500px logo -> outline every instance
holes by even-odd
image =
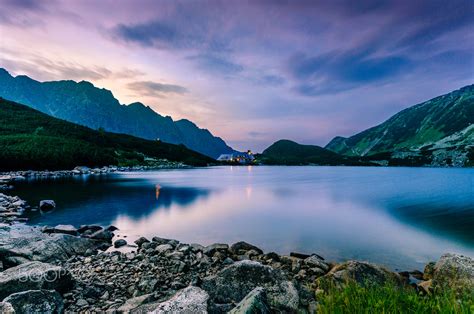
[[[36,270],[26,271],[28,270],[20,270],[18,271],[19,277],[19,281],[22,282],[54,282],[58,280],[60,278],[66,275],[66,270],[62,269],[57,269],[59,270],[52,270],[45,272],[39,272]]]

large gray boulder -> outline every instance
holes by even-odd
[[[435,265],[433,271],[433,286],[434,288],[438,287],[445,288],[445,287],[452,288],[456,290],[474,291],[474,259],[461,255],[448,253],[443,255]]]
[[[215,275],[204,278],[201,287],[209,293],[211,304],[226,304],[239,303],[243,299],[253,290],[258,287],[264,288],[266,292],[269,305],[273,310],[293,312],[297,310],[299,305],[299,298],[297,289],[291,281],[288,281],[282,272],[255,261],[245,260],[233,264],[225,268]]]
[[[63,313],[64,305],[63,300],[61,296],[57,291],[51,290],[31,290],[12,294],[6,298],[2,301],[11,305],[16,313],[28,313],[59,314]]]
[[[39,290],[43,289],[50,290],[56,290],[60,292],[65,292],[72,288],[73,284],[73,279],[69,271],[59,266],[56,266],[40,262],[28,262],[15,267],[10,268],[0,273],[0,300],[11,294],[28,290]]]
[[[91,239],[72,236],[65,234],[48,234],[42,233],[40,229],[24,225],[15,225],[13,226],[0,226],[0,259],[6,267],[15,266],[23,262],[30,261],[52,262],[56,260],[66,260],[72,256],[79,255],[84,255],[88,249],[94,249],[102,243]]]
[[[387,283],[393,283],[399,285],[403,283],[403,280],[399,274],[390,271],[380,266],[366,262],[356,261],[347,261],[332,268],[326,275],[319,277],[316,281],[319,287],[325,289],[331,286],[341,286],[350,282],[355,282],[363,286],[380,285]]]
[[[207,303],[210,296],[203,290],[194,286],[190,286],[178,291],[175,295],[165,302],[147,304],[143,306],[139,307],[132,311],[132,313],[142,313],[165,314],[172,313],[195,314],[207,313]]]
[[[0,313],[5,314],[14,314],[15,312],[14,308],[13,307],[10,303],[4,302],[0,302]]]
[[[229,312],[229,314],[256,314],[254,313],[263,314],[270,313],[270,309],[268,308],[266,294],[264,288],[258,287],[253,290],[241,301],[239,303],[236,307]]]

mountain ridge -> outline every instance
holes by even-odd
[[[111,132],[128,134],[152,140],[158,139],[173,144],[183,144],[191,149],[202,153],[215,159],[221,154],[234,151],[222,139],[213,135],[209,130],[200,128],[193,123],[194,127],[187,127],[188,132],[193,132],[191,136],[183,132],[182,128],[170,116],[163,116],[156,112],[148,106],[138,102],[134,102],[128,105],[120,104],[111,91],[104,88],[95,87],[92,83],[84,80],[79,82],[68,80],[40,82],[25,75],[12,76],[6,69],[0,68],[0,97],[24,104],[52,116],[95,129],[102,128]]]

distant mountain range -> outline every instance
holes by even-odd
[[[319,146],[311,145],[304,145],[288,140],[279,140],[263,151],[262,154],[257,156],[258,161],[267,164],[290,165],[370,165],[370,162],[366,162],[360,161],[355,157],[342,156],[336,153]]]
[[[474,166],[474,85],[470,85],[406,109],[398,113],[383,123],[348,138],[336,137],[327,144],[325,148],[342,155],[363,157],[367,160],[378,161],[383,164],[394,165],[423,166]]]
[[[93,130],[89,128],[52,117],[26,106],[0,98],[0,171],[7,170],[35,169],[42,170],[71,169],[79,165],[92,167],[114,165],[127,166],[146,163],[158,159],[164,159],[183,162],[189,165],[204,166],[215,161],[209,157],[188,149],[182,145],[177,145],[156,141],[147,140],[129,135]]]
[[[121,105],[109,90],[97,88],[91,82],[60,81],[40,82],[23,75],[14,77],[4,69],[0,68],[0,97],[26,105],[52,116],[95,129],[103,128],[107,131],[132,135],[143,138],[153,140],[159,139],[164,142],[175,144],[182,144],[191,149],[216,159],[221,154],[234,152],[232,148],[227,145],[221,138],[213,136],[208,130],[200,128],[190,121],[185,119],[174,121],[168,116],[164,117],[141,103],[133,103],[129,105]]]

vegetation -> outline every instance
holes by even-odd
[[[330,288],[327,293],[318,294],[317,298],[319,302],[318,313],[326,314],[361,313],[425,313],[429,314],[436,313],[474,313],[474,293],[457,296],[455,292],[451,290],[441,291],[437,293],[429,295],[420,295],[412,287],[399,287],[392,284],[387,284],[383,286],[362,286],[355,283],[351,283],[341,288]]]
[[[9,101],[0,98],[0,170],[35,169],[70,169],[78,165],[93,166],[116,165],[134,165],[143,162],[145,156],[160,159],[183,162],[190,165],[201,166],[212,162],[215,160],[190,150],[182,145],[176,145],[155,141],[151,141],[127,135],[106,132],[102,129],[95,130],[48,116],[26,106]]]
[[[263,151],[263,154],[257,156],[259,162],[266,164],[291,165],[307,165],[311,164],[322,165],[373,165],[369,162],[360,161],[356,158],[342,156],[338,154],[318,146],[310,145],[302,145],[289,140],[279,140]]]

